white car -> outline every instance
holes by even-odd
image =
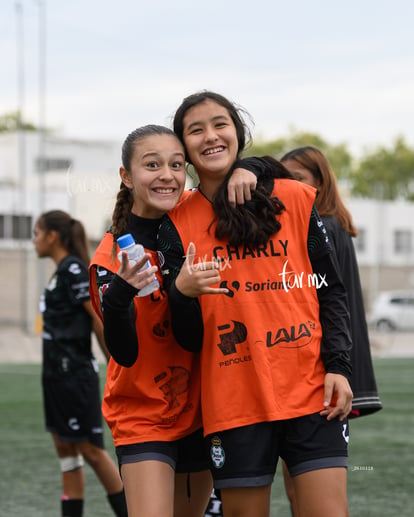
[[[379,331],[414,331],[414,291],[385,291],[379,294],[373,305],[368,321],[370,325]]]

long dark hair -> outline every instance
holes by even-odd
[[[337,184],[336,177],[332,168],[326,156],[318,149],[312,146],[304,146],[292,150],[287,153],[281,158],[281,162],[289,160],[295,161],[304,168],[310,171],[313,176],[319,183],[318,191],[315,203],[316,208],[321,216],[331,215],[337,219],[343,229],[353,237],[358,236],[358,231],[354,225],[351,214],[342,201]]]
[[[228,201],[227,185],[233,171],[230,171],[216,192],[213,202],[213,206],[216,217],[217,224],[215,232],[215,236],[220,239],[227,238],[231,246],[238,246],[242,244],[249,244],[253,246],[263,245],[275,234],[280,230],[281,224],[277,217],[286,209],[283,203],[278,197],[272,195],[275,178],[293,178],[288,170],[278,161],[269,155],[260,159],[264,165],[255,190],[251,194],[251,200],[235,207],[231,206]]]
[[[228,182],[233,170],[229,171],[225,179],[216,191],[213,201],[213,206],[215,217],[211,224],[217,221],[215,233],[216,238],[221,239],[227,238],[232,246],[244,244],[255,246],[266,243],[272,235],[279,231],[281,226],[276,216],[281,214],[284,209],[283,202],[276,197],[271,197],[274,182],[274,178],[291,178],[290,174],[283,165],[272,157],[264,157],[265,169],[258,181],[257,189],[252,192],[252,200],[234,208],[229,205],[227,191]],[[186,154],[186,161],[191,162],[186,149],[183,135],[184,129],[184,118],[189,109],[208,100],[212,100],[226,109],[235,126],[238,143],[238,158],[251,141],[251,134],[248,126],[245,121],[246,117],[251,118],[247,111],[236,105],[220,94],[206,90],[202,90],[185,98],[177,110],[173,120],[173,129],[183,144]]]
[[[59,210],[51,210],[40,215],[36,223],[39,228],[46,231],[56,231],[59,236],[61,245],[72,255],[74,255],[81,259],[88,266],[90,261],[88,242],[85,229],[82,223],[78,220],[73,218],[66,212]]]

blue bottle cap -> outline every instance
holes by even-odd
[[[123,249],[131,245],[135,244],[135,241],[132,235],[130,234],[125,234],[117,239],[117,242],[120,248]]]

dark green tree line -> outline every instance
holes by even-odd
[[[282,157],[284,153],[298,147],[309,145],[319,148],[328,157],[333,169],[339,180],[346,180],[347,186],[354,196],[382,199],[386,200],[405,199],[414,202],[414,148],[410,148],[402,136],[396,138],[389,147],[379,146],[363,153],[359,160],[353,157],[345,143],[337,144],[332,144],[314,133],[291,130],[288,136],[269,141],[257,141],[246,151],[245,156],[254,156],[271,155],[278,159]]]
[[[356,166],[352,171],[350,180],[352,194],[361,196],[392,200],[399,199],[405,199],[410,201],[414,201],[414,149],[409,148],[403,137],[398,137],[390,148],[379,147],[368,154],[365,154]]]

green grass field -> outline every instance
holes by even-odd
[[[378,359],[374,363],[381,397],[385,408],[377,414],[351,421],[350,458],[348,490],[351,517],[408,517],[413,515],[414,490],[414,408],[413,395],[414,359]],[[50,436],[44,431],[42,403],[40,388],[40,369],[38,365],[0,364],[0,517],[57,517],[60,513],[60,495],[61,491],[59,467]],[[89,467],[86,466],[86,478],[85,517],[112,516],[102,488]],[[272,517],[290,517],[280,474],[273,485],[272,500]],[[110,435],[106,430],[106,443],[108,451],[114,456]]]

